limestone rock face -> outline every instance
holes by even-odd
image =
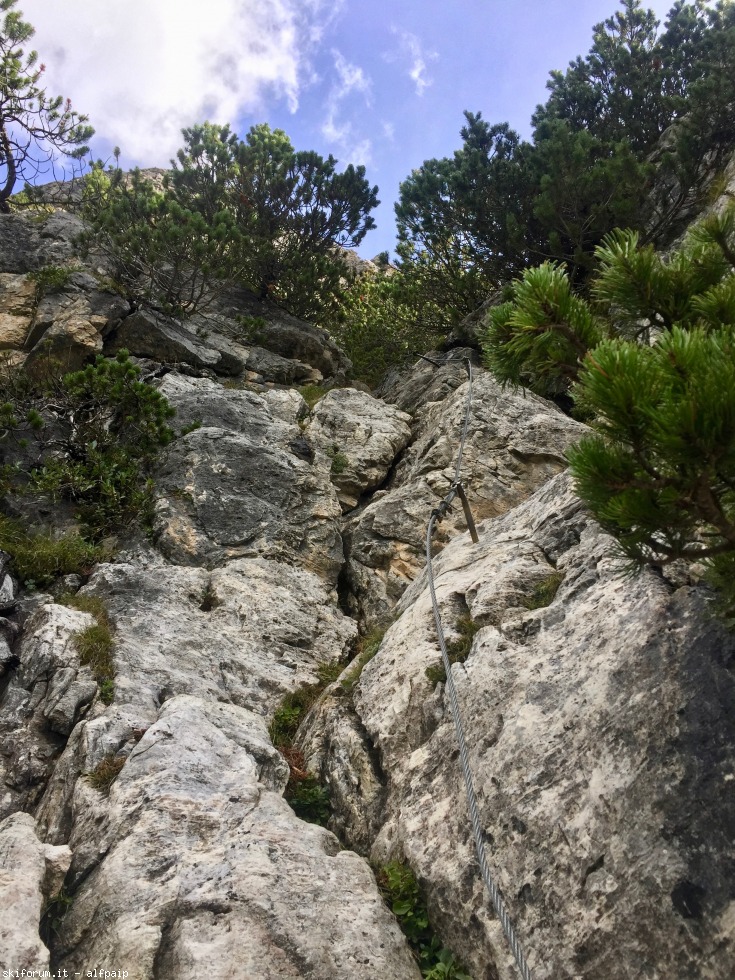
[[[107,345],[108,352],[113,353],[124,348],[136,356],[153,358],[159,361],[174,363],[184,362],[195,367],[209,369],[222,375],[237,375],[244,369],[244,361],[233,352],[226,343],[217,344],[213,336],[199,337],[185,324],[163,316],[141,311],[130,315],[121,323]]]
[[[67,846],[58,847],[42,844],[36,835],[34,819],[29,813],[16,812],[0,821],[0,906],[5,911],[0,920],[0,961],[5,969],[17,971],[49,970],[49,952],[39,937],[38,926],[44,901],[58,892],[71,859],[71,852]]]
[[[639,974],[652,978],[690,977],[727,980],[735,967],[735,922],[731,891],[735,796],[730,789],[735,738],[735,688],[731,668],[735,642],[708,613],[706,593],[695,587],[675,588],[650,571],[633,580],[622,577],[609,540],[585,514],[562,474],[509,514],[481,525],[478,545],[458,534],[435,560],[436,589],[448,639],[456,638],[460,617],[468,614],[479,627],[467,661],[453,667],[490,863],[524,945],[534,978],[577,976],[622,980]],[[366,665],[354,691],[350,749],[343,752],[346,709],[334,713],[327,698],[302,738],[311,765],[351,798],[342,823],[348,840],[371,841],[374,860],[405,855],[428,891],[429,909],[444,938],[476,978],[516,977],[501,931],[480,883],[451,717],[442,684],[430,683],[425,670],[440,661],[425,573],[403,595],[400,619],[388,632],[376,657]],[[356,815],[374,805],[375,787],[362,779],[377,757],[387,780],[380,831],[369,819],[356,826]]]
[[[71,909],[65,918],[57,952],[59,966],[73,972],[87,968],[91,962],[121,963],[138,979],[161,976],[192,978],[213,975],[272,978],[333,977],[419,979],[420,973],[366,866],[356,855],[342,851],[332,833],[298,820],[280,795],[287,777],[286,763],[270,744],[263,719],[244,708],[179,695],[171,699],[132,751],[95,822],[90,818],[76,826],[96,836],[103,861],[95,866],[73,866],[72,873],[81,880]],[[87,801],[87,813],[93,813],[94,801]]]
[[[30,327],[36,300],[36,284],[26,276],[6,273],[0,273],[0,350],[20,350],[25,343]]]
[[[3,219],[0,223],[0,273],[13,273],[24,274],[51,265],[66,265],[77,256],[73,240],[84,229],[81,220],[68,212],[58,210],[37,222],[22,214],[3,215]]]
[[[161,386],[175,407],[181,404],[182,420],[197,416],[204,426],[176,441],[167,452],[157,476],[158,500],[155,527],[160,550],[174,561],[187,564],[215,564],[234,557],[264,557],[302,565],[335,585],[343,559],[339,527],[340,507],[329,477],[329,456],[318,455],[297,424],[284,422],[278,413],[272,413],[267,400],[252,393],[213,388],[204,381],[167,381]]]
[[[331,476],[344,511],[354,508],[362,494],[378,486],[384,481],[398,454],[408,443],[411,437],[410,416],[391,405],[386,404],[361,391],[351,388],[330,390],[314,407],[308,429],[309,436],[332,459]]]
[[[98,290],[91,276],[78,272],[72,276],[70,287],[61,292],[44,296],[39,303],[25,345],[31,349],[26,362],[26,369],[34,370],[36,365],[42,366],[49,357],[61,362],[64,370],[77,370],[103,351],[104,338],[122,321],[129,311],[127,302],[115,294]]]
[[[348,558],[346,574],[352,608],[366,624],[383,621],[424,564],[426,528],[430,512],[448,492],[455,473],[457,449],[467,402],[467,380],[455,387],[462,366],[451,360],[438,377],[425,372],[437,370],[424,363],[415,369],[414,392],[423,388],[443,396],[441,401],[429,401],[415,415],[413,440],[395,469],[389,490],[375,494],[367,506],[345,525],[345,539]],[[553,404],[529,393],[503,389],[489,373],[475,375],[471,411],[462,465],[462,475],[475,521],[506,512],[565,467],[564,451],[585,432],[585,427],[562,414]],[[440,525],[436,540],[441,544],[467,527],[458,501],[452,514]]]
[[[49,602],[41,604],[25,626],[24,634],[9,674],[9,682],[0,696],[0,777],[2,784],[0,799],[0,817],[21,808],[31,808],[38,802],[57,759],[73,727],[88,710],[97,691],[97,685],[89,668],[81,666],[74,642],[74,634],[93,624],[93,618],[88,614]]]
[[[344,378],[352,364],[326,331],[313,324],[303,321],[274,305],[262,301],[245,289],[230,289],[214,304],[225,317],[220,330],[223,334],[242,337],[244,330],[250,337],[252,344],[287,359],[298,361],[308,365],[317,370],[323,378]]]

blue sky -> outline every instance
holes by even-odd
[[[205,120],[230,123],[242,136],[253,123],[265,122],[285,130],[297,149],[314,149],[345,163],[365,164],[370,182],[379,185],[381,205],[374,215],[379,227],[368,235],[358,251],[366,258],[395,245],[393,206],[400,182],[427,158],[450,155],[459,145],[464,109],[479,111],[491,122],[507,121],[525,137],[535,105],[545,100],[548,73],[589,50],[593,26],[617,10],[617,0],[371,0],[207,0],[63,0],[19,0],[18,6],[37,30],[33,43],[46,67],[47,88],[71,98],[76,109],[87,112],[97,132],[93,145],[94,156],[105,157],[119,144],[122,166],[166,166],[180,144],[180,128]],[[671,2],[655,0],[649,4],[663,22]]]

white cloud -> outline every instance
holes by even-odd
[[[335,15],[335,5],[323,0],[210,0],[204,5],[196,0],[78,0],[50,3],[46,0],[23,0],[22,11],[37,30],[32,43],[47,66],[44,82],[49,91],[71,97],[75,109],[87,113],[102,140],[122,147],[124,164],[165,165],[181,143],[180,129],[205,120],[234,124],[245,113],[262,112],[265,104],[284,100],[292,112],[297,110],[301,86],[314,74],[308,60],[311,40],[315,43]]]
[[[406,60],[405,71],[414,83],[416,92],[419,96],[423,95],[425,89],[433,83],[431,78],[427,75],[429,63],[438,59],[438,53],[434,51],[424,51],[418,37],[407,31],[392,28],[392,32],[398,36],[400,45],[400,57]],[[396,55],[386,55],[387,60],[393,61],[398,59]]]
[[[354,93],[361,95],[363,104],[370,106],[372,82],[362,68],[347,61],[338,49],[333,51],[335,78],[327,98],[325,119],[321,126],[321,132],[325,139],[334,146],[336,153],[342,162],[367,165],[371,163],[372,151],[371,139],[357,137],[353,123],[343,118],[346,104]]]

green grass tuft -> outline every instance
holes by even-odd
[[[521,605],[530,610],[534,610],[539,608],[543,608],[551,604],[564,578],[564,573],[560,572],[553,572],[543,580],[535,584],[531,595],[521,600]]]
[[[92,544],[75,532],[57,538],[43,533],[29,533],[20,523],[0,515],[0,549],[11,554],[14,571],[27,588],[37,588],[51,584],[62,575],[71,574],[87,575],[95,563],[111,558],[111,550],[101,545]]]
[[[90,784],[93,788],[106,795],[109,794],[110,788],[119,775],[126,761],[126,757],[110,754],[103,759],[93,770],[85,775]]]
[[[447,653],[450,664],[461,663],[465,662],[471,650],[474,637],[481,628],[481,624],[474,621],[469,613],[460,617],[455,625],[458,637],[447,643]],[[431,684],[445,683],[447,678],[442,659],[437,664],[427,667],[425,673]]]

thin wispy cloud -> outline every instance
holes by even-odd
[[[326,113],[321,128],[322,135],[333,146],[342,161],[366,165],[371,162],[372,144],[371,140],[357,135],[352,121],[346,115],[352,107],[353,95],[361,95],[360,106],[370,105],[372,84],[370,78],[361,67],[350,62],[336,49],[332,51],[334,72],[334,78],[327,98]]]
[[[121,146],[125,163],[166,164],[181,143],[180,129],[206,119],[234,124],[244,113],[258,113],[273,103],[286,104],[292,113],[298,109],[300,90],[311,75],[309,38],[321,39],[324,25],[335,16],[335,5],[318,0],[209,0],[204,15],[199,0],[130,0],[106,3],[103,15],[98,0],[68,0],[50,5],[47,0],[23,0],[23,14],[38,29],[32,43],[47,66],[44,81],[49,90],[70,97],[78,110],[88,114],[101,139]]]
[[[427,88],[433,84],[433,80],[428,76],[429,64],[439,58],[438,53],[431,50],[425,51],[419,39],[415,34],[394,27],[391,32],[398,37],[400,49],[398,54],[390,53],[385,56],[387,61],[396,61],[400,59],[403,63],[405,73],[410,77],[414,84],[416,94],[422,96]]]

